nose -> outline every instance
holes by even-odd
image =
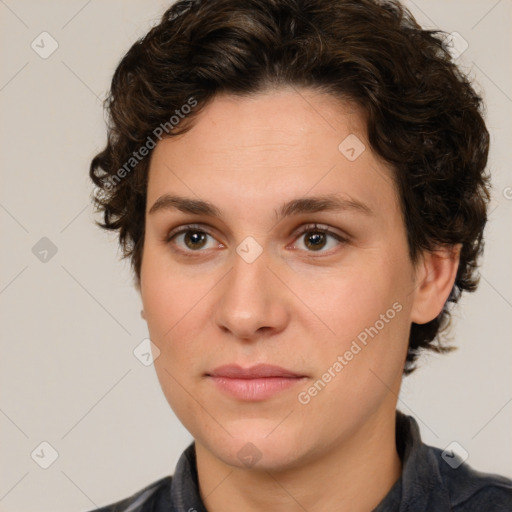
[[[215,321],[219,328],[240,340],[253,341],[278,333],[285,329],[290,317],[290,299],[282,282],[276,277],[275,272],[279,269],[274,269],[269,257],[263,252],[256,260],[249,263],[235,253],[233,266],[217,289],[218,296],[214,315]]]

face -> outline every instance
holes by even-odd
[[[147,195],[146,229],[141,272],[141,296],[156,357],[155,366],[164,394],[175,413],[200,446],[222,462],[240,467],[248,460],[257,461],[262,468],[277,470],[314,460],[349,443],[359,433],[372,431],[385,417],[393,418],[406,354],[414,293],[414,268],[408,256],[406,234],[391,170],[370,150],[361,113],[354,106],[318,92],[285,88],[248,97],[218,96],[200,113],[189,133],[159,142],[151,157]]]

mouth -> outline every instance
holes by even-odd
[[[260,364],[249,368],[243,368],[237,365],[227,365],[219,367],[204,375],[210,380],[223,392],[242,401],[261,401],[269,398],[304,381],[308,377],[306,376],[277,366]]]

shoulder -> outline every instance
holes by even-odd
[[[484,510],[495,512],[512,512],[512,480],[498,474],[481,472],[457,458],[456,463],[451,465],[446,462],[442,456],[443,452],[439,448],[429,447],[438,461],[438,466],[442,480],[450,498],[450,502],[454,512],[474,512]]]
[[[170,497],[170,492],[172,477],[168,476],[154,482],[133,494],[129,497],[111,504],[94,510],[94,512],[171,512]]]
[[[397,425],[396,429],[397,449],[403,463],[402,475],[400,481],[402,485],[400,502],[405,510],[426,511],[479,512],[483,510],[491,512],[512,512],[512,480],[497,474],[480,472],[465,462],[453,450],[445,450],[426,444],[422,441],[418,423],[413,417],[404,414],[397,410]]]

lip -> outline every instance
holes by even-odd
[[[206,374],[212,377],[220,377],[236,379],[248,379],[271,378],[276,378],[280,377],[285,378],[292,378],[305,377],[305,376],[278,366],[264,364],[260,364],[247,368],[243,368],[238,365],[233,364],[221,366]]]
[[[273,365],[259,364],[248,368],[243,368],[237,365],[225,365],[217,368],[206,375],[214,384],[224,392],[240,400],[247,401],[259,401],[267,399],[303,381],[307,376]]]

